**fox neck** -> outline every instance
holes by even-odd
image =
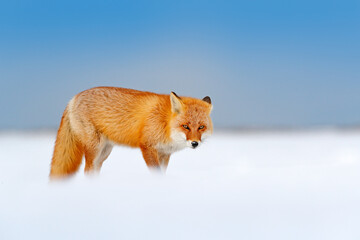
[[[182,132],[178,131],[174,129],[171,129],[170,133],[170,137],[168,142],[164,143],[159,143],[157,146],[158,151],[159,151],[166,154],[171,154],[175,152],[183,149],[187,147],[186,135]]]

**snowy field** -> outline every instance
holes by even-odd
[[[316,132],[248,133],[231,134],[218,132],[197,150],[189,149],[173,154],[166,176],[149,173],[138,149],[115,147],[98,177],[85,177],[82,170],[74,177],[66,181],[54,183],[48,181],[49,166],[56,133],[0,133],[0,239],[171,239],[274,239],[301,240],[360,239],[360,132],[314,131]]]

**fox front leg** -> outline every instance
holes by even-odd
[[[160,164],[158,152],[154,147],[150,147],[145,145],[141,145],[140,148],[142,152],[143,157],[149,169],[153,169],[160,170]]]
[[[164,173],[165,173],[169,162],[170,156],[170,154],[162,153],[160,153],[158,154],[161,168]]]

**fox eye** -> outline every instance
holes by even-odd
[[[186,125],[182,125],[182,127],[188,130],[190,130],[188,126]]]
[[[204,126],[202,124],[199,128],[199,130],[204,129]]]

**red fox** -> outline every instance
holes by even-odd
[[[73,97],[64,111],[57,134],[51,165],[50,178],[56,178],[69,176],[75,173],[80,167],[83,155],[85,155],[85,173],[99,172],[103,163],[112,151],[113,146],[117,144],[140,148],[144,159],[149,168],[161,169],[165,171],[168,165],[171,154],[186,147],[195,148],[199,146],[205,138],[212,134],[213,127],[210,115],[212,108],[211,98],[207,96],[201,100],[188,97],[179,97],[173,92],[169,95],[158,94],[123,88],[111,87],[96,87],[82,92]]]

